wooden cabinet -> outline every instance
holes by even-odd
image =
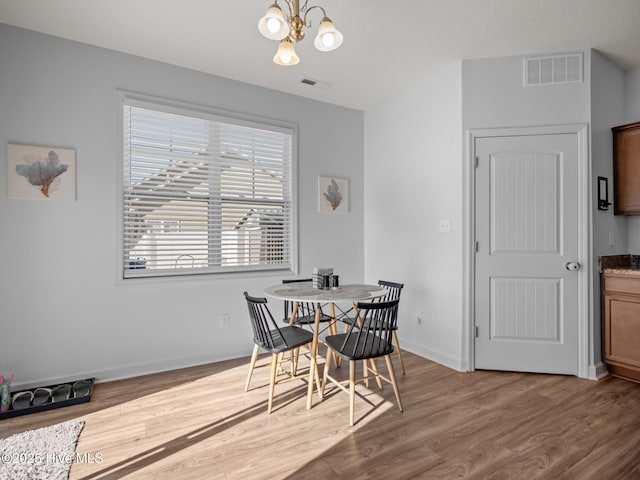
[[[617,376],[635,381],[640,382],[640,275],[616,274],[610,274],[605,272],[602,276],[604,326],[603,330],[604,360],[611,374]]]
[[[619,215],[640,215],[640,122],[637,122],[612,128],[613,140],[614,184],[614,214]]]

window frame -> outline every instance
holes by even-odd
[[[298,197],[297,193],[298,179],[297,171],[298,143],[298,128],[297,124],[260,116],[237,113],[212,107],[172,100],[124,91],[118,91],[119,97],[118,110],[119,128],[119,167],[117,171],[118,200],[117,219],[118,257],[116,264],[118,281],[127,283],[137,280],[164,278],[215,276],[217,278],[226,276],[268,274],[275,272],[298,273]],[[127,269],[125,263],[125,237],[124,232],[125,210],[125,193],[127,189],[124,176],[125,160],[125,118],[124,120],[126,106],[136,107],[230,124],[241,127],[256,128],[290,135],[291,141],[290,166],[289,171],[290,181],[289,230],[288,234],[289,254],[289,262],[285,264],[263,265],[241,265],[222,267],[161,269],[156,271],[152,269]],[[210,198],[210,202],[222,205],[224,198]]]

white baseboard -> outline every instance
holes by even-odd
[[[430,360],[460,372],[466,371],[462,363],[461,359],[440,351],[415,344],[405,339],[400,338],[400,345],[402,349]]]
[[[11,390],[28,389],[46,385],[52,385],[66,383],[80,379],[95,378],[95,383],[101,383],[168,371],[174,370],[239,358],[250,355],[250,349],[246,351],[224,356],[204,355],[198,355],[187,357],[154,360],[150,362],[122,365],[91,371],[79,371],[73,372],[54,378],[45,378],[22,384],[14,384]]]
[[[460,372],[469,372],[467,363],[460,359],[440,351],[412,343],[405,339],[400,338],[401,348],[415,354]],[[599,362],[593,366],[590,366],[587,378],[593,380],[600,380],[609,375],[606,365],[601,362]]]
[[[608,376],[609,374],[608,370],[605,364],[601,362],[599,362],[594,365],[589,367],[588,378],[592,380],[600,380]]]

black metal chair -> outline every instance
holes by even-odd
[[[367,382],[372,377],[392,384],[399,410],[403,412],[403,408],[391,357],[394,350],[393,341],[393,332],[397,322],[397,314],[399,299],[383,302],[358,302],[354,307],[356,321],[351,323],[346,333],[328,336],[324,339],[328,347],[322,384],[322,397],[328,380],[350,395],[350,425],[354,426],[355,383],[363,381]],[[329,375],[332,356],[333,351],[343,359],[349,361],[349,381],[340,381]],[[376,369],[369,369],[366,361],[384,356],[390,379],[384,376]],[[363,378],[356,378],[356,361],[363,361]],[[349,390],[344,386],[348,382]]]
[[[392,300],[400,300],[400,297],[404,284],[387,281],[383,280],[379,280],[377,284],[386,290],[386,294],[373,300],[373,302],[386,302]],[[393,337],[396,353],[398,357],[403,375],[407,374],[406,373],[405,367],[401,351],[397,334],[398,325],[397,327],[397,323],[393,329]],[[354,322],[354,318],[348,316],[341,319],[345,324],[350,325]]]
[[[249,371],[244,390],[248,391],[253,371],[261,348],[272,354],[268,407],[268,412],[271,413],[272,409],[275,385],[304,377],[297,374],[297,366],[294,362],[294,355],[291,359],[291,370],[286,378],[277,381],[279,367],[283,357],[283,353],[311,343],[313,339],[313,333],[297,326],[289,326],[279,327],[273,317],[267,306],[267,299],[254,297],[244,292],[248,307],[254,336],[254,348],[250,363]]]

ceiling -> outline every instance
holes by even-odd
[[[625,70],[640,66],[640,0],[312,0],[309,4],[322,6],[344,36],[344,44],[334,52],[318,52],[312,44],[321,15],[319,10],[310,12],[313,28],[296,48],[302,62],[292,67],[280,67],[271,62],[278,44],[261,36],[256,24],[273,0],[0,0],[0,22],[164,62],[289,93],[366,111],[386,97],[425,78],[454,60],[512,55],[565,52],[583,48],[594,48]],[[327,83],[321,88],[300,83],[304,77]],[[278,2],[286,12],[285,1]]]

